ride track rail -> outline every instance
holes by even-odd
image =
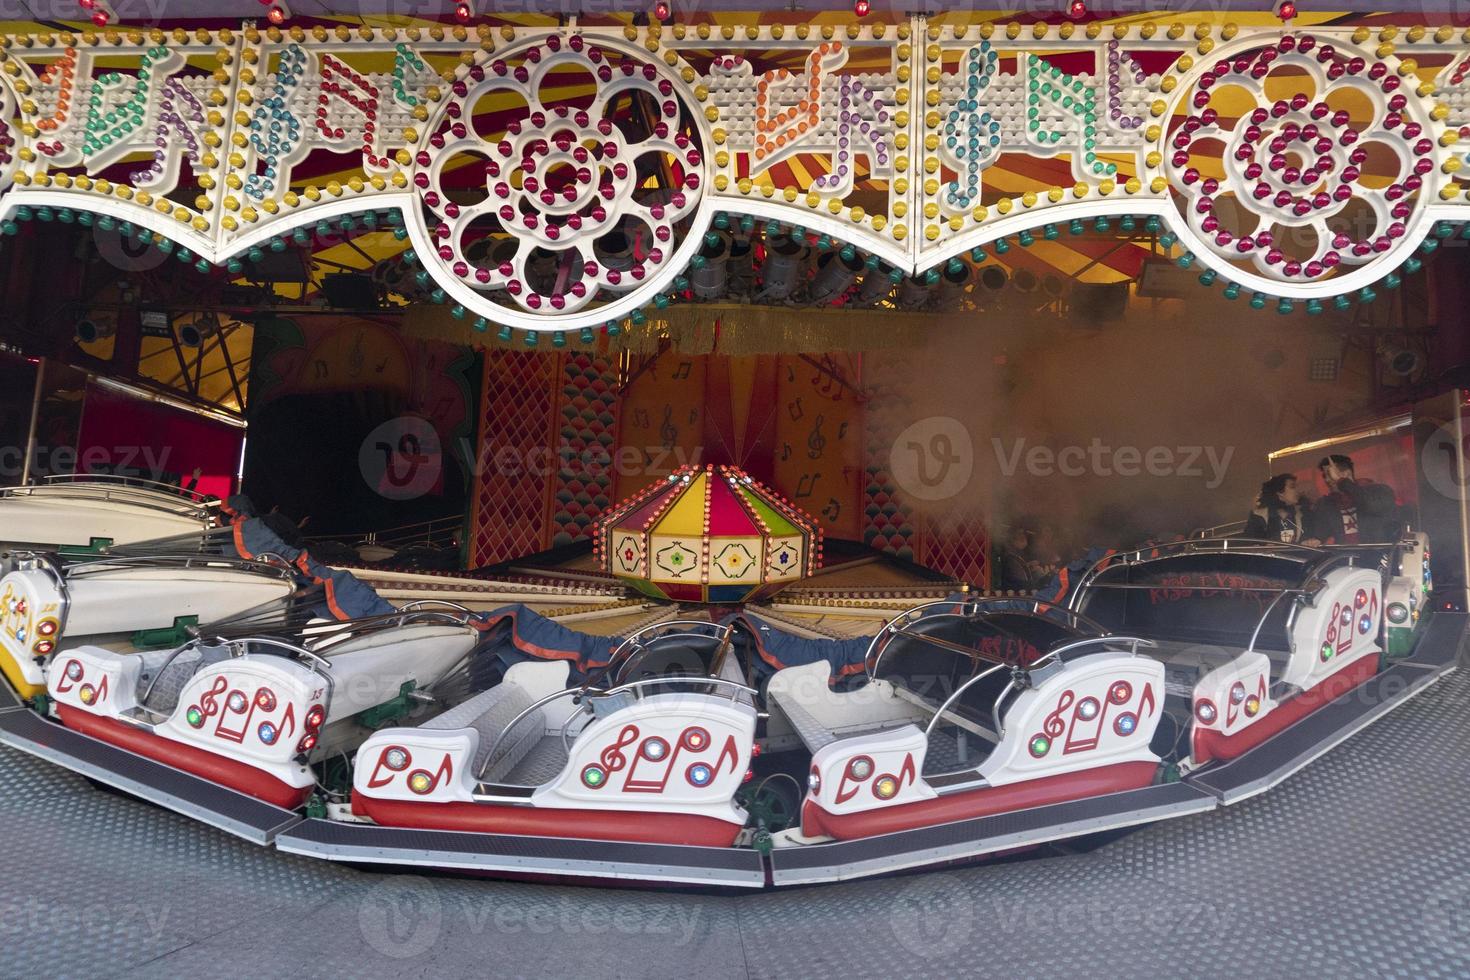
[[[266,847],[328,861],[440,868],[493,873],[753,889],[836,881],[976,858],[1053,841],[1198,813],[1242,801],[1275,785],[1454,671],[1470,614],[1438,612],[1427,625],[1414,653],[1229,763],[1204,767],[1180,779],[1124,792],[860,839],[773,849],[768,855],[754,848],[718,848],[395,828],[345,821],[302,817],[66,728],[26,708],[8,687],[0,685],[0,743]]]

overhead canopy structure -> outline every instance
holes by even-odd
[[[1467,212],[1458,138],[1466,119],[1467,40],[1447,9],[1421,4],[1410,23],[1383,16],[1312,12],[1286,25],[1256,3],[1246,12],[1071,19],[980,11],[896,19],[737,13],[648,25],[614,13],[560,23],[527,18],[370,27],[361,17],[208,30],[128,26],[128,7],[102,31],[41,29],[10,34],[0,55],[0,223],[13,234],[21,220],[82,224],[151,241],[205,274],[240,276],[304,247],[379,273],[393,290],[445,305],[473,331],[550,333],[556,342],[583,341],[699,295],[698,275],[743,241],[765,265],[753,299],[769,301],[921,303],[926,289],[978,295],[986,267],[1103,282],[1134,277],[1148,253],[1162,251],[1204,283],[1284,312],[1369,301],[1451,234]],[[787,287],[770,254],[806,263]],[[1135,229],[1146,241],[1088,238]]]

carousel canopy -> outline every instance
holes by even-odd
[[[735,466],[686,466],[610,510],[600,524],[596,538],[599,558],[604,568],[648,595],[683,602],[741,603],[769,595],[815,571],[821,549],[821,532],[815,520]]]

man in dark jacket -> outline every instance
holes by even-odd
[[[1004,545],[998,549],[997,573],[994,584],[1000,591],[1032,592],[1037,584],[1033,568],[1027,554],[1031,536],[1029,530],[1014,525],[1007,528],[1008,536]]]
[[[1322,459],[1318,465],[1329,492],[1314,507],[1311,514],[1311,536],[1327,544],[1350,544],[1392,541],[1400,529],[1397,503],[1392,488],[1367,480],[1356,480],[1352,458],[1346,455],[1334,454]]]

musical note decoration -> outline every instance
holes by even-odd
[[[808,459],[817,460],[822,458],[828,440],[821,430],[825,420],[825,416],[818,414],[814,421],[813,427],[807,441],[808,447]]]
[[[820,561],[822,532],[813,518],[735,466],[682,466],[669,477],[610,509],[598,525],[594,548],[601,567],[645,594],[678,602],[740,603],[768,596],[812,573]]]

